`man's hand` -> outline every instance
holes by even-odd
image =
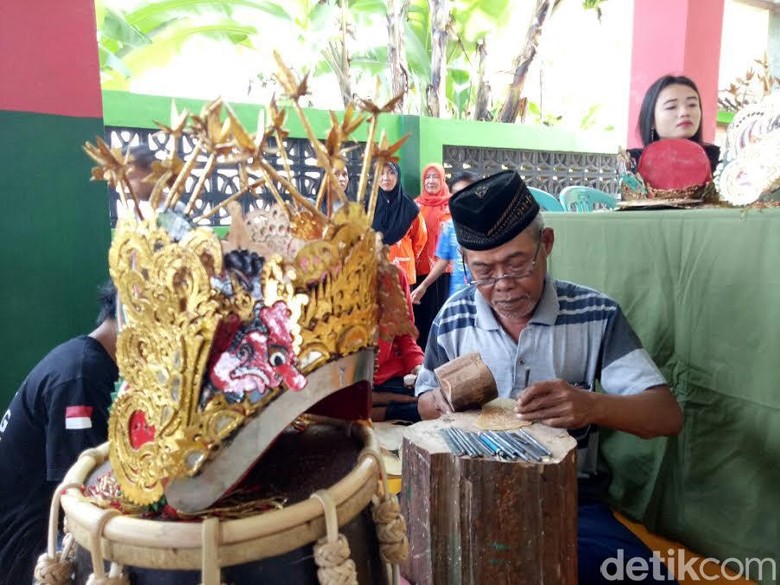
[[[411,370],[411,372],[403,377],[404,385],[409,388],[413,388],[416,382],[417,377],[421,369],[421,365],[418,365]]]
[[[423,297],[428,287],[421,284],[411,292],[411,299],[413,304],[420,304],[421,300]]]
[[[438,388],[420,395],[418,399],[418,410],[422,419],[426,420],[439,418],[443,414],[451,412],[450,408],[439,389]]]
[[[541,422],[552,427],[571,429],[583,427],[593,422],[594,414],[594,393],[588,390],[579,389],[561,380],[551,380],[530,385],[520,396],[515,409],[520,419],[528,421]]]

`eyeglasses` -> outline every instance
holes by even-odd
[[[499,280],[506,279],[524,279],[532,275],[535,269],[539,251],[541,246],[541,233],[532,259],[529,263],[519,267],[512,267],[505,273],[496,277],[486,277],[469,280],[467,284],[483,288],[489,288],[494,286]],[[461,257],[464,267],[464,272],[468,273],[466,270],[465,260]]]

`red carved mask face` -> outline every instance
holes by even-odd
[[[136,450],[145,444],[151,441],[155,438],[156,431],[155,427],[148,424],[145,413],[141,410],[137,410],[132,413],[129,422],[129,437],[131,446]]]
[[[211,359],[209,371],[209,382],[213,389],[224,393],[230,402],[241,401],[247,395],[252,402],[259,401],[268,389],[277,389],[283,384],[289,389],[295,391],[301,390],[306,385],[306,379],[297,368],[297,359],[294,352],[292,335],[289,329],[288,322],[290,311],[284,302],[279,301],[271,307],[262,307],[254,321],[235,330],[230,345],[221,351],[217,343]],[[233,323],[227,327],[236,327]]]

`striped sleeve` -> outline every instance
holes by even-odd
[[[635,394],[652,387],[667,384],[666,380],[647,352],[642,346],[640,341],[621,309],[618,306],[616,311],[607,322],[602,343],[600,355],[601,367],[600,377],[601,385],[608,394]]]
[[[459,347],[463,330],[474,326],[475,309],[472,289],[467,288],[454,295],[444,305],[436,317],[431,327],[422,367],[419,373],[415,387],[415,394],[419,395],[439,387],[433,370],[460,355]]]

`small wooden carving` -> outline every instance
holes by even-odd
[[[458,412],[478,407],[497,398],[498,394],[496,382],[491,372],[478,353],[471,353],[459,357],[435,369],[434,372],[438,378],[442,394],[454,412]]]

